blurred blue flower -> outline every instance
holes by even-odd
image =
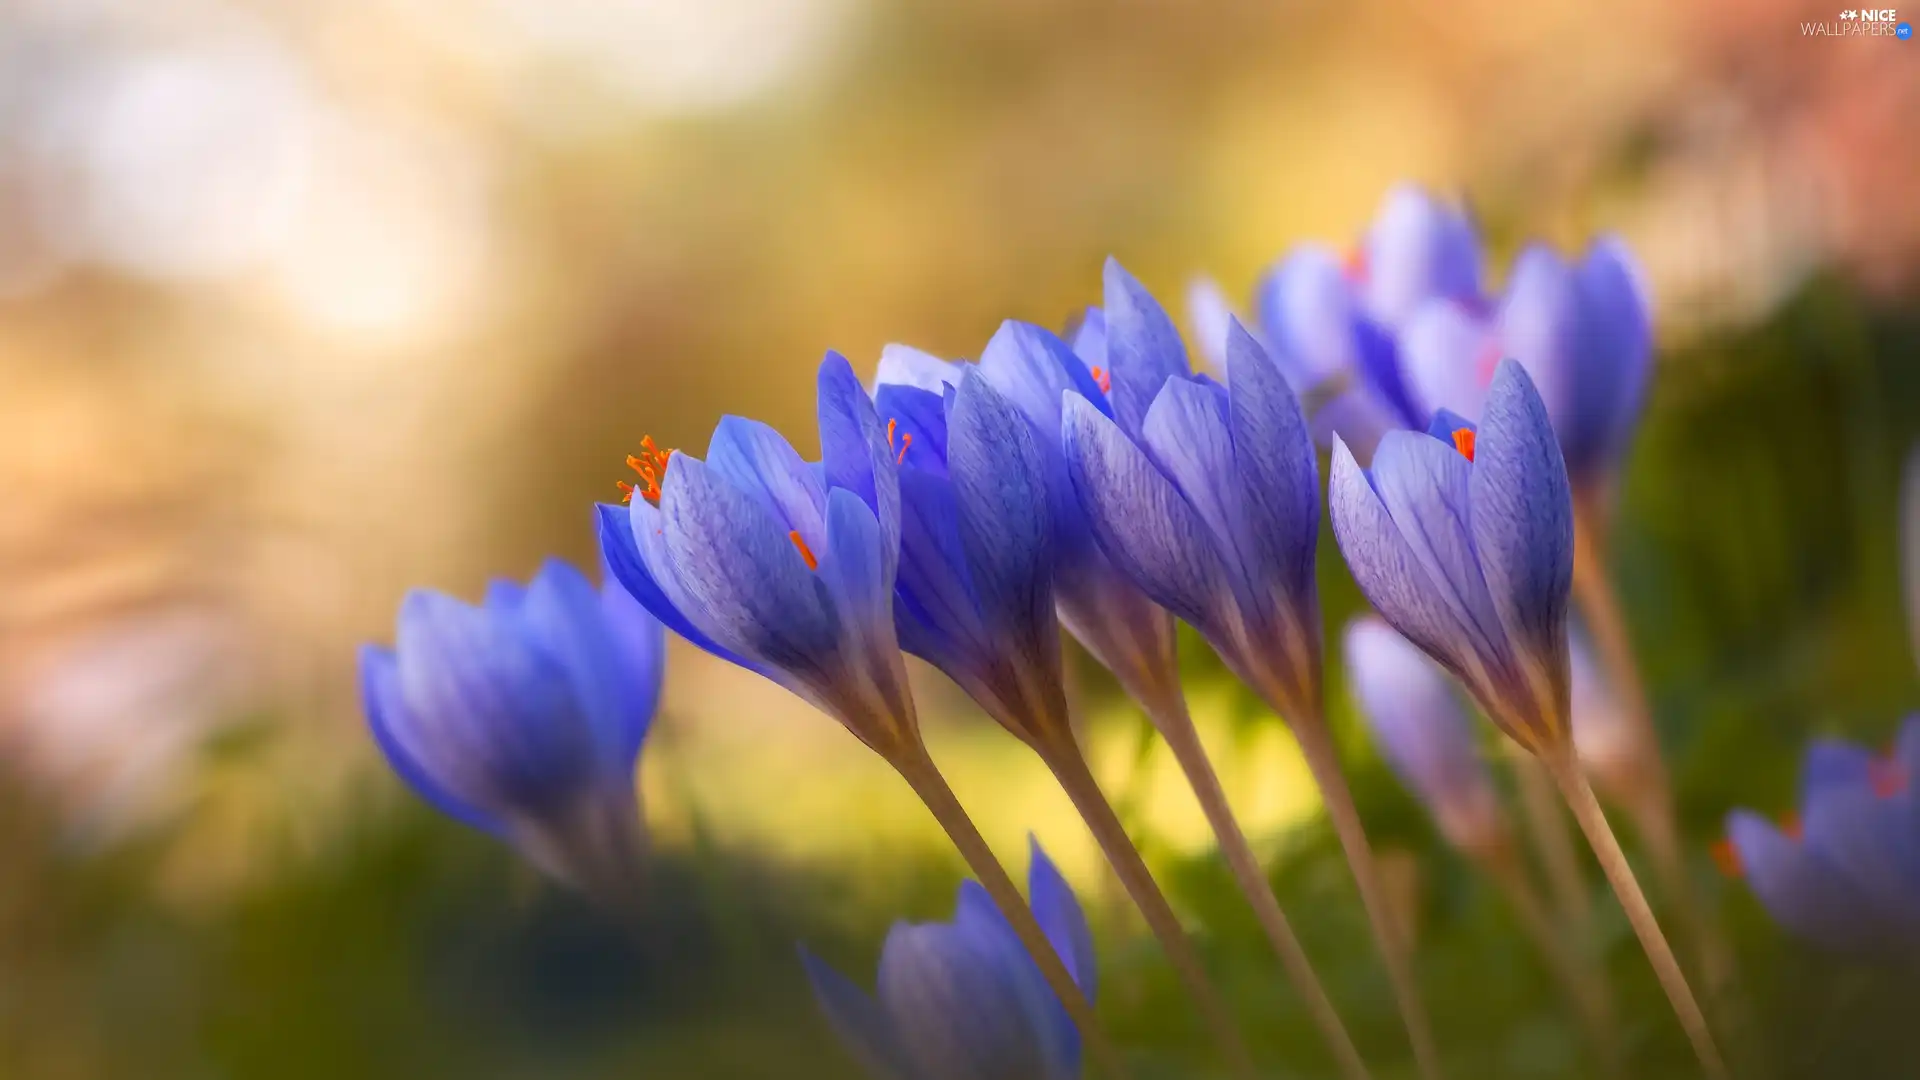
[[[900,499],[893,456],[870,400],[843,357],[829,353],[819,372],[819,422],[823,461],[808,464],[772,427],[731,415],[717,425],[704,461],[676,451],[658,455],[657,478],[626,506],[599,506],[599,532],[604,555],[622,586],[669,628],[709,652],[769,677],[822,709],[890,761],[920,744],[894,627],[893,592],[900,547]]]
[[[1480,415],[1496,365],[1505,358],[1516,359],[1529,370],[1546,403],[1573,481],[1583,486],[1604,479],[1623,452],[1637,420],[1651,366],[1652,344],[1649,305],[1637,266],[1623,242],[1609,236],[1593,244],[1579,261],[1570,265],[1547,246],[1531,246],[1516,260],[1504,295],[1493,308],[1447,300],[1428,301],[1409,321],[1398,339],[1404,380],[1416,408],[1425,414],[1443,408],[1474,419]]]
[[[1236,321],[1230,329],[1226,385],[1190,371],[1181,340],[1160,304],[1115,261],[1106,266],[1104,322],[1109,363],[1111,416],[1084,393],[1068,393],[1063,441],[1071,481],[1095,538],[1109,559],[1154,601],[1198,628],[1232,669],[1288,712],[1318,706],[1321,642],[1314,564],[1319,508],[1316,453],[1296,398],[1273,360]]]
[[[1407,183],[1391,189],[1377,212],[1349,274],[1357,281],[1367,313],[1383,326],[1399,331],[1428,301],[1444,299],[1471,306],[1481,302],[1482,255],[1476,230],[1463,208],[1436,197],[1418,185]]]
[[[1042,327],[1008,320],[987,344],[976,365],[949,363],[897,345],[883,353],[875,394],[876,406],[897,436],[906,522],[898,613],[903,646],[945,670],[963,669],[1006,676],[1041,661],[1033,676],[1057,679],[1050,630],[1023,628],[1017,634],[996,636],[978,616],[976,557],[956,537],[977,534],[1000,546],[1004,527],[982,512],[1010,512],[1016,506],[955,499],[957,469],[983,473],[969,485],[978,491],[989,478],[1001,487],[1026,474],[1038,480],[1025,488],[1027,520],[1047,522],[1048,550],[1031,552],[1035,570],[1046,569],[1058,619],[1140,701],[1163,706],[1180,693],[1173,621],[1110,563],[1095,543],[1071,484],[1061,446],[1061,402],[1069,390],[1104,404],[1103,370],[1089,367],[1063,340]],[[1024,421],[1030,439],[982,430],[948,436],[947,420],[960,415],[961,384],[977,378],[983,400],[990,395]],[[1081,337],[1105,331],[1097,310],[1082,328]]]
[[[1344,655],[1363,718],[1367,721],[1388,764],[1431,813],[1442,835],[1457,848],[1474,856],[1495,857],[1506,848],[1509,838],[1492,779],[1476,745],[1469,720],[1447,676],[1418,649],[1383,620],[1370,616],[1351,621],[1346,631]]]
[[[879,967],[877,996],[871,996],[803,949],[802,957],[816,997],[837,1035],[875,1080],[1075,1080],[1082,1075],[1079,1034],[1002,916],[976,881],[963,882],[952,922],[927,924],[896,923],[886,938]],[[1029,880],[1030,904],[1047,937],[1089,1000],[1095,995],[1095,959],[1088,924],[1070,888],[1036,843],[1032,844]]]
[[[1890,759],[1878,759],[1860,747],[1837,741],[1818,741],[1810,748],[1803,769],[1801,817],[1783,829],[1748,811],[1736,811],[1728,817],[1728,835],[1742,871],[1762,904],[1789,931],[1823,947],[1846,951],[1920,948],[1920,807],[1908,783],[1920,766],[1920,716],[1907,720]]]
[[[1361,469],[1343,443],[1335,443],[1329,499],[1336,538],[1363,593],[1388,622],[1462,681],[1494,722],[1531,752],[1565,748],[1569,735],[1570,691],[1566,617],[1572,570],[1573,537],[1571,489],[1547,412],[1524,368],[1509,360],[1498,367],[1479,428],[1442,410],[1428,433],[1393,431],[1382,440],[1369,471]]]
[[[395,771],[424,799],[453,818],[502,838],[553,877],[612,900],[637,882],[642,838],[636,795],[635,765],[657,706],[665,661],[662,627],[613,582],[598,591],[565,562],[549,561],[528,586],[496,581],[478,608],[429,590],[410,593],[400,609],[396,649],[363,646],[360,669],[364,705],[373,736]]]

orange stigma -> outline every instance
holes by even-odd
[[[799,532],[795,530],[788,533],[789,538],[805,561],[810,571],[817,571],[818,567],[817,559]]]
[[[1880,798],[1890,798],[1904,793],[1908,790],[1909,777],[1905,766],[1896,761],[1874,762],[1870,770],[1870,782],[1876,796]]]
[[[659,450],[650,435],[642,439],[642,455],[627,456],[626,463],[639,477],[641,482],[638,487],[623,481],[617,485],[623,493],[623,502],[630,503],[636,491],[647,503],[658,506],[661,498],[661,486],[670,458],[676,451],[672,449]]]
[[[1475,459],[1476,441],[1476,432],[1470,428],[1460,428],[1452,432],[1452,442],[1459,453],[1471,462]]]
[[[1737,878],[1744,877],[1745,871],[1738,852],[1730,840],[1722,838],[1711,847],[1711,855],[1719,869],[1727,876]],[[1779,819],[1778,825],[1782,833],[1790,840],[1799,841],[1803,835],[1802,822],[1797,814],[1790,813]]]
[[[1096,365],[1091,367],[1091,373],[1092,377],[1103,393],[1111,393],[1111,374],[1103,367]]]
[[[1364,282],[1369,278],[1370,267],[1368,255],[1364,245],[1359,245],[1350,250],[1342,266],[1342,273],[1348,281],[1354,283]]]
[[[895,458],[897,465],[903,465],[906,455],[912,444],[913,436],[911,432],[907,432],[900,437]],[[890,449],[896,449],[896,432],[898,424],[897,419],[889,419],[887,427],[887,439]]]

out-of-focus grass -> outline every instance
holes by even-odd
[[[78,854],[13,783],[0,784],[0,1075],[12,1080],[115,1078],[653,1077],[683,1080],[852,1076],[815,1016],[793,954],[800,940],[864,981],[891,919],[946,917],[958,868],[922,814],[879,767],[857,774],[832,754],[778,772],[762,761],[725,776],[726,757],[666,733],[647,771],[660,840],[651,907],[632,926],[616,927],[538,881],[497,846],[392,795],[390,778],[368,774],[345,819],[268,855],[269,868],[193,905],[164,901],[161,887],[195,832],[164,829],[105,853]],[[1919,696],[1902,617],[1894,532],[1899,458],[1920,431],[1920,323],[1912,310],[1865,316],[1838,284],[1817,282],[1765,327],[1703,342],[1666,362],[1623,484],[1617,561],[1676,777],[1700,880],[1737,943],[1743,990],[1758,1022],[1747,1046],[1780,1079],[1913,1075],[1912,974],[1818,957],[1784,938],[1738,884],[1718,877],[1704,853],[1728,807],[1788,808],[1803,741],[1816,731],[1882,743]],[[1587,1058],[1553,985],[1513,930],[1498,899],[1447,850],[1352,728],[1336,663],[1329,676],[1355,786],[1374,839],[1407,887],[1426,991],[1454,1077],[1520,1079],[1588,1076]],[[1191,681],[1214,751],[1272,856],[1274,884],[1380,1080],[1411,1076],[1397,1019],[1341,858],[1275,725],[1194,648]],[[1170,772],[1107,684],[1080,670],[1093,753],[1265,1061],[1286,1077],[1332,1076],[1331,1066]],[[1102,1010],[1149,1077],[1205,1077],[1213,1058],[1164,963],[1115,894],[1035,765],[1008,739],[976,722],[935,726],[936,749],[1010,862],[1028,826],[1065,857],[1095,919],[1102,950]],[[1605,952],[1635,1078],[1691,1077],[1698,1073],[1633,940],[1594,878]],[[1337,628],[1359,605],[1329,542],[1321,548],[1328,627]],[[206,769],[242,777],[276,738],[271,733],[210,747]]]

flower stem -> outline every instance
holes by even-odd
[[[1603,975],[1581,957],[1549,914],[1546,904],[1520,864],[1513,858],[1496,856],[1481,860],[1482,867],[1503,894],[1528,938],[1538,948],[1551,971],[1571,1000],[1606,1077],[1621,1076],[1621,1062],[1611,999]]]
[[[1217,838],[1226,861],[1293,984],[1337,1061],[1342,1075],[1352,1080],[1369,1080],[1370,1073],[1280,907],[1269,882],[1228,801],[1181,697],[1150,709],[1150,715],[1180,765]]]
[[[1095,779],[1076,745],[1044,749],[1041,754],[1084,821],[1189,991],[1203,1020],[1212,1031],[1230,1068],[1242,1078],[1259,1076],[1249,1052],[1223,1001],[1203,969],[1194,946]]]
[[[1728,1072],[1703,1013],[1671,949],[1600,806],[1569,748],[1542,760],[1557,784],[1608,878],[1710,1080],[1728,1080]]]
[[[1529,838],[1546,872],[1554,903],[1558,907],[1567,927],[1577,934],[1585,935],[1589,932],[1592,907],[1581,869],[1579,856],[1551,780],[1532,756],[1508,739],[1509,754]]]
[[[1003,914],[1078,1028],[1087,1053],[1112,1080],[1125,1080],[1130,1074],[1121,1056],[1100,1023],[1089,1000],[1074,981],[1060,956],[1049,942],[1032,911],[930,758],[922,752],[903,756],[892,763],[950,837],[969,868]]]
[[[1407,1030],[1420,1075],[1427,1080],[1437,1080],[1441,1075],[1438,1051],[1412,969],[1410,951],[1403,941],[1383,887],[1376,862],[1341,767],[1329,728],[1320,713],[1296,709],[1288,718],[1308,766],[1320,790],[1330,821],[1344,850],[1365,907]]]

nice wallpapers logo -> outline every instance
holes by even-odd
[[[1903,41],[1910,40],[1913,31],[1909,22],[1899,21],[1896,9],[1848,9],[1840,12],[1838,22],[1801,22],[1800,27],[1803,36],[1888,36]]]

